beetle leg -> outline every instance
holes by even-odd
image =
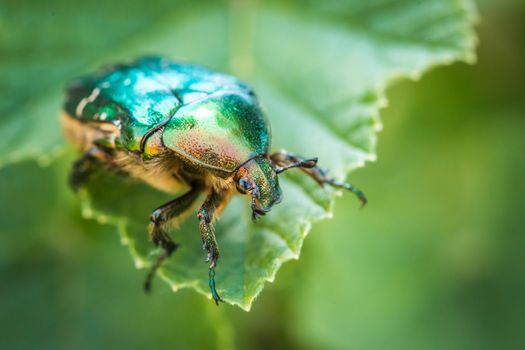
[[[352,184],[338,181],[329,175],[327,171],[317,166],[317,158],[307,159],[303,157],[292,154],[285,151],[280,152],[277,152],[270,155],[270,159],[278,166],[277,173],[281,172],[287,169],[297,167],[316,181],[320,185],[328,184],[333,187],[346,189],[354,193],[359,198],[362,207],[368,202],[363,192],[354,186]]]
[[[101,148],[97,146],[93,146],[86,151],[81,158],[76,161],[73,165],[72,170],[69,177],[69,182],[72,189],[77,192],[80,187],[87,182],[90,176],[95,169],[98,164],[103,163],[109,162],[112,156],[108,151]]]
[[[214,229],[213,222],[216,217],[225,205],[228,196],[226,191],[223,193],[212,190],[201,207],[198,212],[199,226],[203,247],[207,252],[207,257],[206,261],[210,263],[209,272],[209,285],[213,299],[217,305],[222,300],[217,292],[215,282],[215,268],[220,255]]]
[[[177,245],[169,236],[164,227],[166,223],[187,211],[195,201],[199,195],[202,189],[200,185],[193,185],[189,191],[183,195],[165,204],[154,210],[150,217],[149,233],[154,244],[161,247],[163,251],[151,267],[146,277],[144,284],[144,289],[147,293],[150,291],[153,278],[156,272],[164,260],[170,256],[177,247]]]

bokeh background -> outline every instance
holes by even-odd
[[[274,283],[267,286],[249,313],[227,305],[217,306],[189,289],[174,293],[160,283],[153,296],[145,296],[141,289],[143,274],[133,268],[128,251],[122,247],[113,228],[81,219],[78,202],[63,186],[65,172],[60,163],[45,169],[30,161],[0,169],[0,349],[104,349],[108,348],[246,349],[525,349],[525,204],[525,22],[525,2],[517,0],[479,2],[482,21],[478,28],[480,40],[477,65],[456,64],[431,70],[418,82],[400,81],[388,90],[390,106],[382,111],[384,129],[379,136],[378,160],[353,173],[351,181],[366,190],[370,203],[365,210],[356,210],[355,198],[346,195],[336,203],[334,219],[317,223],[304,244],[301,260],[285,264]],[[61,218],[50,223],[48,216]]]

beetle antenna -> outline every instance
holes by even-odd
[[[309,159],[305,160],[304,160],[290,164],[284,167],[280,167],[276,168],[276,174],[279,174],[285,171],[290,169],[299,167],[300,168],[305,168],[309,169],[315,167],[317,163],[318,159],[317,157]]]

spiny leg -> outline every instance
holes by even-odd
[[[334,187],[348,190],[354,193],[360,201],[362,207],[368,202],[363,192],[354,186],[352,184],[338,181],[329,175],[326,170],[321,169],[317,164],[317,158],[306,159],[306,158],[289,153],[285,151],[282,151],[271,154],[270,159],[281,168],[277,168],[277,174],[288,169],[297,167],[314,179],[318,183],[321,185],[327,184]]]
[[[209,285],[212,296],[217,305],[222,300],[217,292],[215,282],[215,268],[220,255],[214,229],[213,222],[216,216],[225,204],[228,197],[226,193],[221,193],[212,189],[210,193],[201,207],[198,212],[199,226],[203,247],[207,252],[207,257],[206,261],[210,262],[209,273]]]
[[[89,180],[89,178],[98,165],[110,162],[112,157],[110,151],[97,146],[93,146],[86,151],[73,165],[72,170],[69,177],[69,182],[70,186],[75,192]]]
[[[149,270],[144,283],[144,289],[147,293],[150,291],[153,278],[156,272],[164,260],[170,256],[177,247],[166,231],[164,225],[169,221],[182,214],[189,209],[198,197],[202,189],[200,185],[193,184],[189,192],[155,209],[150,217],[150,225],[149,227],[150,235],[155,246],[160,246],[163,250]]]

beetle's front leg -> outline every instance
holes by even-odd
[[[198,197],[202,190],[201,186],[197,184],[193,184],[190,190],[185,194],[161,206],[154,211],[151,216],[149,229],[151,238],[154,244],[161,247],[164,250],[151,267],[144,284],[144,288],[147,293],[151,290],[151,284],[155,273],[161,265],[164,260],[170,256],[177,247],[176,243],[172,240],[166,231],[165,224],[186,212],[192,205]]]
[[[277,169],[278,173],[287,169],[297,167],[314,179],[318,183],[321,185],[327,184],[337,188],[343,188],[352,192],[357,196],[363,206],[368,202],[363,192],[354,186],[352,184],[338,181],[329,175],[327,171],[317,166],[317,158],[313,158],[309,159],[289,153],[286,151],[282,151],[271,154],[270,158],[277,166],[282,167]]]
[[[227,193],[222,193],[212,190],[201,207],[198,212],[199,226],[203,247],[207,252],[207,257],[206,261],[210,263],[209,272],[209,285],[212,296],[217,305],[222,300],[217,292],[215,284],[215,268],[220,255],[214,229],[213,222],[216,217],[226,202],[228,197]]]

